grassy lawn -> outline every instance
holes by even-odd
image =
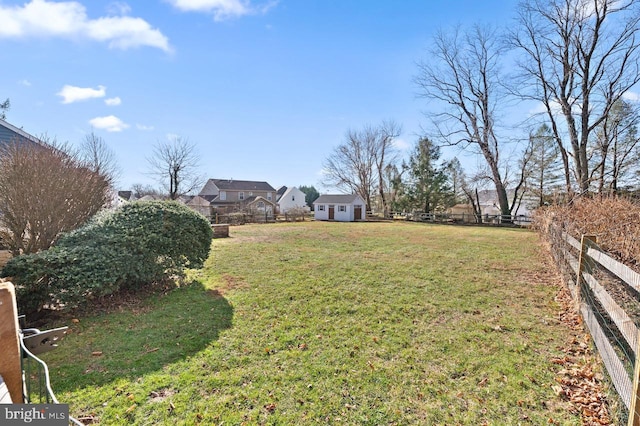
[[[231,227],[231,238],[213,241],[212,254],[204,270],[193,272],[193,283],[115,312],[80,318],[57,350],[42,356],[51,368],[54,391],[76,417],[93,416],[101,424],[352,424],[356,425],[407,424],[473,425],[488,424],[580,424],[580,420],[553,391],[555,368],[550,358],[561,355],[558,348],[569,338],[569,331],[557,322],[556,287],[544,279],[546,265],[539,253],[537,235],[524,230],[444,226],[407,223],[304,223]]]

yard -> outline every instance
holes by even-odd
[[[563,424],[580,424],[580,417],[553,391],[558,366],[550,361],[563,355],[560,348],[573,336],[558,320],[560,308],[555,300],[559,286],[539,248],[537,235],[526,230],[397,223],[338,223],[304,222],[231,227],[231,238],[214,240],[206,268],[191,275],[191,284],[89,316],[66,320],[73,330],[56,351],[43,355],[51,370],[53,386],[60,400],[70,404],[71,415],[102,424],[402,424]]]

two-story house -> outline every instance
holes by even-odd
[[[229,179],[209,179],[204,186],[198,195],[209,202],[212,208],[215,208],[218,213],[225,213],[245,211],[263,212],[271,215],[275,213],[276,209],[276,190],[266,182],[237,180]]]

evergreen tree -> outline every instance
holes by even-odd
[[[438,208],[445,208],[451,206],[454,200],[452,189],[448,182],[448,178],[445,172],[445,168],[438,165],[438,161],[440,157],[440,152],[439,147],[433,144],[427,137],[420,139],[416,144],[414,152],[409,160],[408,171],[409,172],[408,193],[409,198],[415,207],[425,212],[432,212]]]
[[[10,108],[10,101],[8,97],[4,102],[0,103],[0,119],[5,120],[6,118],[6,114]]]
[[[527,161],[526,165],[527,185],[529,191],[537,198],[536,207],[542,206],[551,201],[551,197],[553,192],[560,184],[562,176],[562,163],[560,162],[559,149],[549,126],[543,124],[533,133],[529,137],[529,143],[525,157]]]
[[[305,195],[305,201],[307,205],[313,209],[313,203],[320,195],[316,188],[313,186],[307,186],[303,185],[298,187],[300,191],[304,193]]]

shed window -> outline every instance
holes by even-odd
[[[338,211],[341,212],[346,212],[346,206],[344,205],[339,205],[338,207]]]
[[[325,211],[325,205],[318,205],[318,211]]]

